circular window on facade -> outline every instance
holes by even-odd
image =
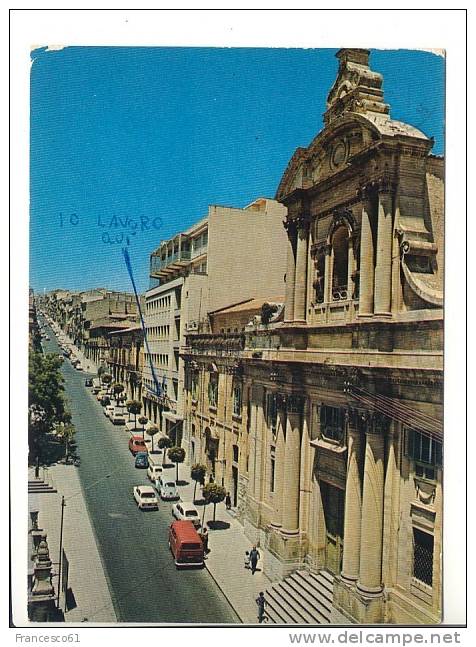
[[[347,149],[345,141],[339,141],[334,147],[332,151],[331,158],[331,164],[334,169],[340,166],[345,162],[347,155]]]

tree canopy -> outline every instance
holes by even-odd
[[[70,423],[72,417],[67,409],[64,393],[64,379],[60,371],[61,361],[57,355],[37,352],[31,352],[29,356],[29,442],[30,460],[33,461],[41,455],[47,441],[46,437],[58,423]]]
[[[184,461],[186,452],[184,448],[176,446],[168,449],[168,456],[172,462],[176,464],[176,479],[178,482],[178,465]]]
[[[202,491],[206,504],[211,503],[214,505],[213,517],[213,521],[215,521],[216,513],[216,505],[224,500],[226,495],[226,489],[218,484],[212,482],[204,486]]]

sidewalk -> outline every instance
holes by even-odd
[[[82,492],[77,470],[73,465],[54,465],[47,470],[47,481],[59,491],[55,493],[29,493],[29,500],[33,499],[39,511],[38,521],[39,527],[45,530],[51,558],[54,564],[54,573],[58,572],[60,530],[61,520],[61,497],[65,496],[66,504],[64,511],[63,536],[63,547],[69,563],[68,587],[72,590],[77,607],[65,612],[65,623],[78,623],[86,620],[91,623],[113,623],[117,621],[92,526],[90,522]],[[29,480],[34,480],[34,470],[29,470]],[[58,577],[53,579],[56,593],[58,589]],[[64,597],[61,593],[60,604],[64,610]]]
[[[244,624],[257,624],[257,606],[255,601],[260,591],[264,591],[271,585],[271,581],[264,575],[263,568],[268,553],[263,547],[257,547],[261,558],[258,564],[258,569],[253,576],[251,570],[245,569],[244,562],[245,552],[252,548],[250,541],[245,535],[242,525],[226,510],[224,502],[216,506],[216,521],[221,523],[219,528],[209,530],[209,547],[210,551],[204,565]],[[179,478],[184,481],[189,481],[188,485],[178,487],[183,501],[192,502],[195,482],[190,478],[190,467],[182,464],[179,467]],[[213,519],[213,505],[208,505],[205,515],[205,525]],[[202,505],[197,505],[200,516],[204,513]],[[202,495],[199,484],[197,490],[197,500]],[[175,466],[171,472],[175,473]]]
[[[90,373],[97,374],[98,368],[96,364],[92,360],[87,358],[81,350],[67,337],[68,341],[72,344],[72,348],[74,349],[74,354],[80,359],[82,367],[85,372]]]

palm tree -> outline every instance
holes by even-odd
[[[158,427],[154,425],[147,430],[147,434],[151,437],[152,441],[152,448],[151,452],[154,453],[154,436],[160,431]]]
[[[176,483],[179,479],[178,467],[179,463],[183,463],[186,453],[184,448],[175,446],[168,449],[168,456],[172,462],[176,464]]]
[[[165,454],[165,450],[168,448],[172,447],[172,443],[171,439],[167,436],[162,436],[158,441],[158,447],[163,450],[163,456],[162,465],[164,465]]]
[[[196,495],[196,488],[198,483],[203,484],[206,472],[207,469],[205,465],[197,463],[192,466],[191,471],[191,477],[195,482],[193,500],[195,503]]]
[[[144,428],[148,421],[148,420],[145,416],[141,416],[138,421],[142,426],[142,438],[144,438],[144,433],[145,429]]]
[[[132,400],[127,402],[126,406],[129,413],[129,414],[133,414],[135,417],[134,421],[134,425],[136,428],[137,420],[137,415],[141,413],[142,406],[141,402],[140,402],[136,400]]]

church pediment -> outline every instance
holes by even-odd
[[[353,156],[376,141],[380,136],[379,130],[374,123],[368,121],[361,115],[348,113],[330,126],[321,131],[307,149],[299,148],[291,159],[280,183],[276,196],[278,200],[291,193],[296,189],[306,189],[333,175],[342,171],[349,165]]]

